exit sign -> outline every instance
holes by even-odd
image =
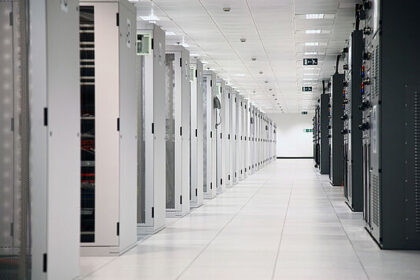
[[[305,66],[314,65],[318,65],[318,59],[316,58],[304,58],[303,61],[303,65]]]
[[[312,133],[313,131],[313,129],[304,129],[304,132],[307,133]]]
[[[302,87],[302,92],[312,92],[312,87]]]

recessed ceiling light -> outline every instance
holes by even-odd
[[[272,91],[274,89],[270,88],[269,91]]]
[[[324,14],[306,14],[305,17],[307,19],[322,19],[324,18]]]
[[[148,16],[140,16],[141,19],[145,21],[158,21],[160,20],[156,15],[152,14]]]
[[[319,30],[305,30],[305,33],[308,34],[320,34],[321,32],[321,30],[317,29]]]
[[[319,42],[305,42],[305,46],[318,46],[319,44]]]
[[[256,57],[252,57],[251,59],[252,61],[256,61],[257,60]]]
[[[240,38],[240,40],[242,43],[246,42],[246,38]]]
[[[269,81],[265,81],[265,83],[269,83]]]
[[[263,71],[260,71],[259,74],[263,74]]]
[[[225,12],[230,12],[231,10],[231,8],[229,7],[224,7],[223,10]]]

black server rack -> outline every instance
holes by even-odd
[[[363,206],[362,155],[362,135],[361,131],[358,127],[362,121],[362,112],[360,107],[362,102],[361,87],[361,70],[363,50],[364,46],[363,39],[363,32],[357,28],[357,30],[353,31],[349,39],[348,48],[343,52],[347,60],[347,64],[344,65],[345,70],[344,95],[344,100],[345,112],[341,119],[345,122],[343,131],[344,139],[344,191],[345,201],[352,211],[359,212],[363,211]]]
[[[320,95],[319,104],[320,109],[319,110],[319,124],[320,140],[319,138],[320,146],[320,174],[329,174],[330,166],[329,168],[330,163],[329,158],[328,127],[329,115],[329,95],[325,93]]]
[[[366,19],[364,28],[365,42],[364,62],[362,67],[363,121],[360,126],[363,131],[363,175],[365,194],[365,217],[368,231],[382,249],[420,249],[420,76],[418,70],[420,58],[420,30],[417,23],[420,9],[420,0],[407,0],[402,3],[389,0],[363,1]]]
[[[315,110],[315,114],[313,118],[313,160],[314,158],[315,167],[319,167],[320,163],[320,128],[319,130],[320,124],[319,125],[320,117],[320,109],[319,105],[318,105]]]
[[[344,154],[343,141],[343,136],[342,132],[343,128],[343,123],[341,119],[344,111],[343,106],[343,90],[344,74],[338,74],[338,66],[339,56],[337,59],[337,71],[331,78],[330,104],[330,108],[329,137],[330,165],[330,171],[329,175],[331,184],[334,186],[342,186],[344,178],[344,166],[343,158]]]

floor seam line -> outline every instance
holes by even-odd
[[[260,186],[251,196],[245,203],[238,211],[238,212],[233,215],[231,219],[229,219],[226,223],[215,235],[203,248],[199,253],[190,263],[186,268],[182,270],[182,272],[174,279],[180,279],[182,276],[193,264],[207,249],[211,244],[223,231],[237,216],[243,209],[255,196],[263,187],[268,180],[267,178]]]
[[[335,208],[332,203],[330,198],[328,194],[325,190],[324,186],[321,184],[322,189],[325,194],[326,195],[329,202],[339,222],[341,227],[345,234],[349,242],[358,261],[361,266],[361,267],[367,278],[367,279],[371,279],[370,278],[363,263],[360,258],[356,250],[355,249],[354,245],[343,225],[341,220],[338,215]]]
[[[273,270],[271,279],[274,279],[276,271],[278,259],[279,259],[280,250],[282,242],[283,235],[287,217],[291,199],[291,198],[294,185],[292,182],[292,186],[289,193],[289,197],[287,205],[286,214],[285,212],[284,219],[282,229],[280,234],[280,238],[279,243],[277,249],[276,257],[275,257]]]

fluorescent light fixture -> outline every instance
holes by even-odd
[[[191,53],[190,56],[193,57],[199,57],[199,54],[193,53]]]
[[[314,78],[305,78],[302,80],[307,81],[315,81],[319,79]]]
[[[306,71],[313,70],[320,70],[320,68],[318,67],[305,67],[302,69]]]
[[[166,35],[171,36],[176,36],[176,33],[171,31],[167,31],[166,34]]]
[[[190,45],[184,42],[180,44],[182,46],[186,48],[190,47]]]
[[[138,16],[144,21],[158,21],[160,20],[156,15],[152,14],[148,16]]]
[[[306,14],[305,17],[307,19],[322,19],[324,18],[324,14]]]
[[[316,76],[319,74],[313,73],[305,73],[302,75],[307,76]]]
[[[321,30],[317,29],[319,30],[305,30],[305,33],[308,34],[320,34],[321,32]]]
[[[305,52],[304,55],[316,55],[319,53],[317,52]]]
[[[319,46],[319,42],[305,42],[305,46]]]

